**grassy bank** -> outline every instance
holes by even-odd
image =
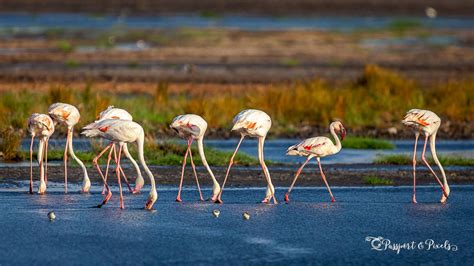
[[[187,146],[170,142],[155,144],[148,144],[145,148],[145,158],[148,164],[153,165],[181,165]],[[232,156],[232,152],[221,151],[211,148],[205,148],[205,152],[206,158],[209,164],[215,166],[224,166],[228,164],[231,156]],[[85,152],[83,151],[75,151],[76,154],[82,161],[90,166],[94,157],[98,154],[103,147],[96,145],[92,151]],[[258,165],[259,163],[257,159],[241,152],[239,152],[234,159],[234,163],[241,166]],[[64,150],[50,150],[48,153],[48,160],[63,160]],[[197,148],[192,148],[193,159],[195,164],[199,166],[202,164]],[[135,145],[130,145],[129,150],[133,157],[138,160]],[[19,158],[24,159],[29,158],[29,152],[24,151],[19,153]],[[101,164],[105,164],[107,159],[107,155],[104,155],[100,161]],[[188,155],[188,163],[190,163],[190,159]],[[125,156],[122,160],[127,160]],[[267,164],[272,164],[268,160]],[[36,153],[35,151],[34,158],[36,158]]]
[[[404,165],[412,165],[412,156],[404,154],[396,154],[394,155],[380,155],[375,159],[374,163],[379,164]],[[438,156],[441,164],[445,166],[451,165],[464,166],[474,166],[474,158],[468,158],[457,156]],[[432,165],[434,165],[434,162],[432,158],[428,156],[427,161]],[[417,160],[417,164],[424,164],[419,157]]]
[[[364,137],[348,137],[343,140],[342,144],[344,148],[359,149],[366,149],[383,150],[387,150],[394,149],[395,145],[391,142],[387,140],[379,139]]]
[[[149,91],[140,93],[105,91],[95,87],[93,83],[86,83],[78,87],[71,87],[66,84],[60,85],[52,84],[48,91],[40,92],[27,88],[12,88],[8,91],[0,92],[0,131],[11,134],[27,135],[19,129],[25,129],[28,116],[34,112],[45,112],[50,104],[56,102],[66,102],[76,105],[81,113],[81,122],[76,126],[79,128],[94,120],[99,112],[111,105],[127,109],[144,128],[148,137],[170,135],[168,125],[174,116],[184,113],[195,113],[203,116],[208,122],[211,134],[221,134],[228,136],[232,118],[241,110],[247,108],[257,108],[265,111],[273,118],[273,124],[268,137],[283,136],[301,136],[315,133],[315,129],[320,133],[327,133],[329,123],[336,119],[341,119],[348,130],[349,134],[371,135],[374,129],[385,132],[388,128],[395,127],[401,130],[400,120],[406,111],[414,107],[430,109],[440,114],[444,121],[450,121],[452,132],[452,126],[458,124],[468,125],[473,121],[474,107],[474,82],[468,81],[440,84],[430,88],[419,88],[414,81],[405,79],[396,73],[369,64],[359,79],[343,85],[331,85],[321,80],[281,84],[232,86],[228,89],[193,89],[193,85],[179,90],[170,90],[167,82],[154,83]],[[391,148],[389,143],[382,144],[365,139],[348,139],[345,147],[362,147],[381,148]],[[13,150],[8,142],[1,145],[2,151]]]

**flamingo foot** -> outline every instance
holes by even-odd
[[[121,201],[120,205],[120,209],[123,209],[121,210],[125,209],[125,207],[123,201]]]
[[[265,197],[267,198],[265,198],[260,202],[263,203],[268,204],[270,201],[271,197],[269,198]]]
[[[224,202],[219,198],[218,197],[215,201],[216,204],[221,204]]]
[[[331,202],[335,202],[336,201],[334,197],[332,197],[331,200]]]
[[[180,197],[179,195],[176,199],[176,202],[182,202],[181,198]]]
[[[100,208],[107,203],[110,199],[112,195],[112,192],[109,190],[107,194],[102,203],[97,206],[99,208]]]
[[[285,195],[284,201],[285,199],[285,202],[289,202],[289,195],[287,192]]]
[[[417,204],[416,196],[414,195],[413,194],[412,202],[413,204]]]

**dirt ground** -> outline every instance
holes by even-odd
[[[368,165],[360,165],[361,169],[348,169],[344,166],[332,165],[327,165],[324,168],[328,181],[331,186],[368,186],[363,179],[368,176],[374,176],[384,179],[391,180],[395,186],[406,185],[412,185],[412,176],[410,171],[396,170],[386,171],[378,170],[372,166]],[[261,169],[254,167],[236,167],[232,169],[226,186],[266,186],[265,178]],[[181,167],[150,167],[153,173],[158,186],[163,185],[169,185],[178,186],[181,172]],[[297,170],[295,165],[295,169],[284,167],[269,168],[274,185],[288,187],[291,183]],[[29,178],[29,167],[1,167],[0,180],[4,182],[23,180],[28,182]],[[313,167],[306,167],[297,181],[297,186],[324,186],[324,184],[318,170]],[[474,177],[471,170],[455,170],[453,171],[447,171],[448,180],[450,184],[474,184]],[[417,173],[417,185],[435,184],[436,182],[433,176],[429,174],[427,170],[420,169]],[[64,178],[62,166],[49,167],[49,180],[59,182],[63,182]],[[81,183],[82,173],[80,168],[76,167],[69,167],[69,182]],[[210,178],[203,168],[197,169],[201,184],[211,186]],[[186,170],[184,182],[185,185],[195,185],[194,179],[191,168],[189,166]],[[219,182],[223,181],[226,169],[223,167],[217,167],[212,169]],[[89,168],[89,174],[92,182],[96,184],[103,184],[99,176],[95,170]],[[129,168],[125,168],[125,172],[133,184],[134,176],[134,172]],[[39,175],[37,167],[34,170],[34,180],[37,180]],[[113,176],[110,183],[116,185],[116,177]],[[146,176],[144,176],[146,183],[149,183]],[[368,166],[369,170],[365,170]]]

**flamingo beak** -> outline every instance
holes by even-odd
[[[344,139],[346,135],[346,130],[343,126],[341,129],[341,140],[345,140]]]

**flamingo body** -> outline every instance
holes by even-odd
[[[342,146],[340,141],[335,131],[341,133],[341,139],[344,139],[346,131],[341,122],[337,121],[330,124],[330,131],[336,142],[335,145],[330,138],[322,136],[310,138],[304,140],[297,144],[292,146],[287,149],[287,155],[297,155],[307,157],[307,159],[301,166],[298,170],[292,183],[288,191],[285,196],[285,201],[289,201],[289,195],[296,181],[305,165],[314,157],[317,159],[321,175],[331,197],[331,201],[334,202],[335,200],[327,181],[321,165],[320,158],[331,155],[336,154],[341,150]]]
[[[119,119],[133,121],[132,115],[127,111],[123,109],[117,108],[113,106],[109,106],[108,108],[100,113],[97,120],[95,122],[111,119]],[[144,185],[144,180],[142,174],[138,165],[134,158],[131,155],[128,150],[128,145],[125,143],[123,147],[124,152],[126,157],[130,160],[135,169],[137,173],[137,177],[135,181],[135,188],[130,192],[134,193],[139,193]],[[97,160],[101,157],[99,156],[95,159]],[[128,185],[126,177],[125,179]]]
[[[92,123],[83,128],[82,134],[88,137],[101,137],[109,140],[112,142],[121,144],[120,145],[118,157],[116,157],[117,163],[117,167],[116,171],[118,176],[120,192],[121,208],[124,208],[123,204],[123,200],[120,182],[120,164],[121,150],[124,143],[131,143],[136,142],[138,147],[138,154],[140,162],[141,163],[151,182],[151,190],[149,194],[147,203],[145,205],[145,209],[151,209],[158,196],[156,190],[155,180],[144,159],[144,130],[139,124],[133,121],[120,119],[108,119]],[[107,203],[111,196],[111,192],[107,185],[105,178],[103,183],[106,185],[108,192],[106,197],[100,206],[101,206]]]
[[[415,134],[415,141],[413,155],[413,195],[412,202],[417,204],[416,195],[416,151],[419,135],[422,134],[425,136],[425,140],[421,158],[424,164],[428,167],[430,171],[435,177],[442,189],[441,203],[445,203],[450,193],[450,189],[447,180],[445,172],[436,154],[436,146],[435,141],[437,132],[441,124],[441,118],[432,111],[419,109],[412,109],[407,112],[402,121],[403,124],[412,129]],[[433,159],[441,171],[443,182],[439,178],[426,159],[425,154],[428,140],[430,144],[430,149]]]
[[[229,174],[231,167],[233,164],[233,160],[245,136],[254,137],[258,138],[258,157],[267,182],[267,191],[263,203],[269,203],[272,198],[274,203],[277,204],[277,201],[274,195],[274,189],[268,169],[264,161],[264,153],[263,151],[265,138],[272,124],[270,116],[261,110],[252,109],[248,109],[242,111],[235,116],[233,120],[234,124],[232,130],[241,133],[241,138],[231,158],[224,181],[222,185],[221,191],[216,201],[218,203],[222,203],[221,197],[223,189]]]
[[[83,177],[82,192],[87,193],[89,191],[91,184],[86,168],[83,162],[75,155],[73,147],[73,127],[79,122],[80,118],[80,114],[77,108],[71,104],[61,103],[53,103],[48,109],[48,113],[55,122],[68,127],[64,156],[65,185],[65,193],[67,193],[67,170],[68,152],[71,157],[79,164],[83,171]]]
[[[33,145],[34,137],[38,137],[40,139],[38,151],[38,162],[40,169],[40,183],[38,191],[39,194],[42,194],[46,192],[47,172],[45,173],[43,162],[44,160],[46,163],[46,172],[47,170],[47,148],[49,137],[53,134],[55,129],[53,120],[47,115],[43,114],[33,113],[28,120],[28,130],[31,134],[30,155],[30,193],[32,193],[33,185],[32,174],[32,161]]]
[[[213,194],[211,200],[215,201],[220,191],[220,186],[215,177],[207,162],[204,151],[203,145],[203,141],[204,135],[207,129],[207,123],[201,116],[194,114],[186,114],[175,117],[172,121],[170,128],[172,129],[181,137],[188,140],[188,148],[184,157],[180,184],[177,199],[176,199],[179,203],[181,200],[180,195],[181,193],[182,183],[184,176],[184,170],[186,163],[186,158],[189,153],[191,159],[191,163],[200,195],[202,201],[202,194],[200,190],[197,174],[194,163],[192,157],[192,153],[190,147],[193,140],[197,140],[198,150],[203,164],[207,170],[211,177],[213,184]]]

